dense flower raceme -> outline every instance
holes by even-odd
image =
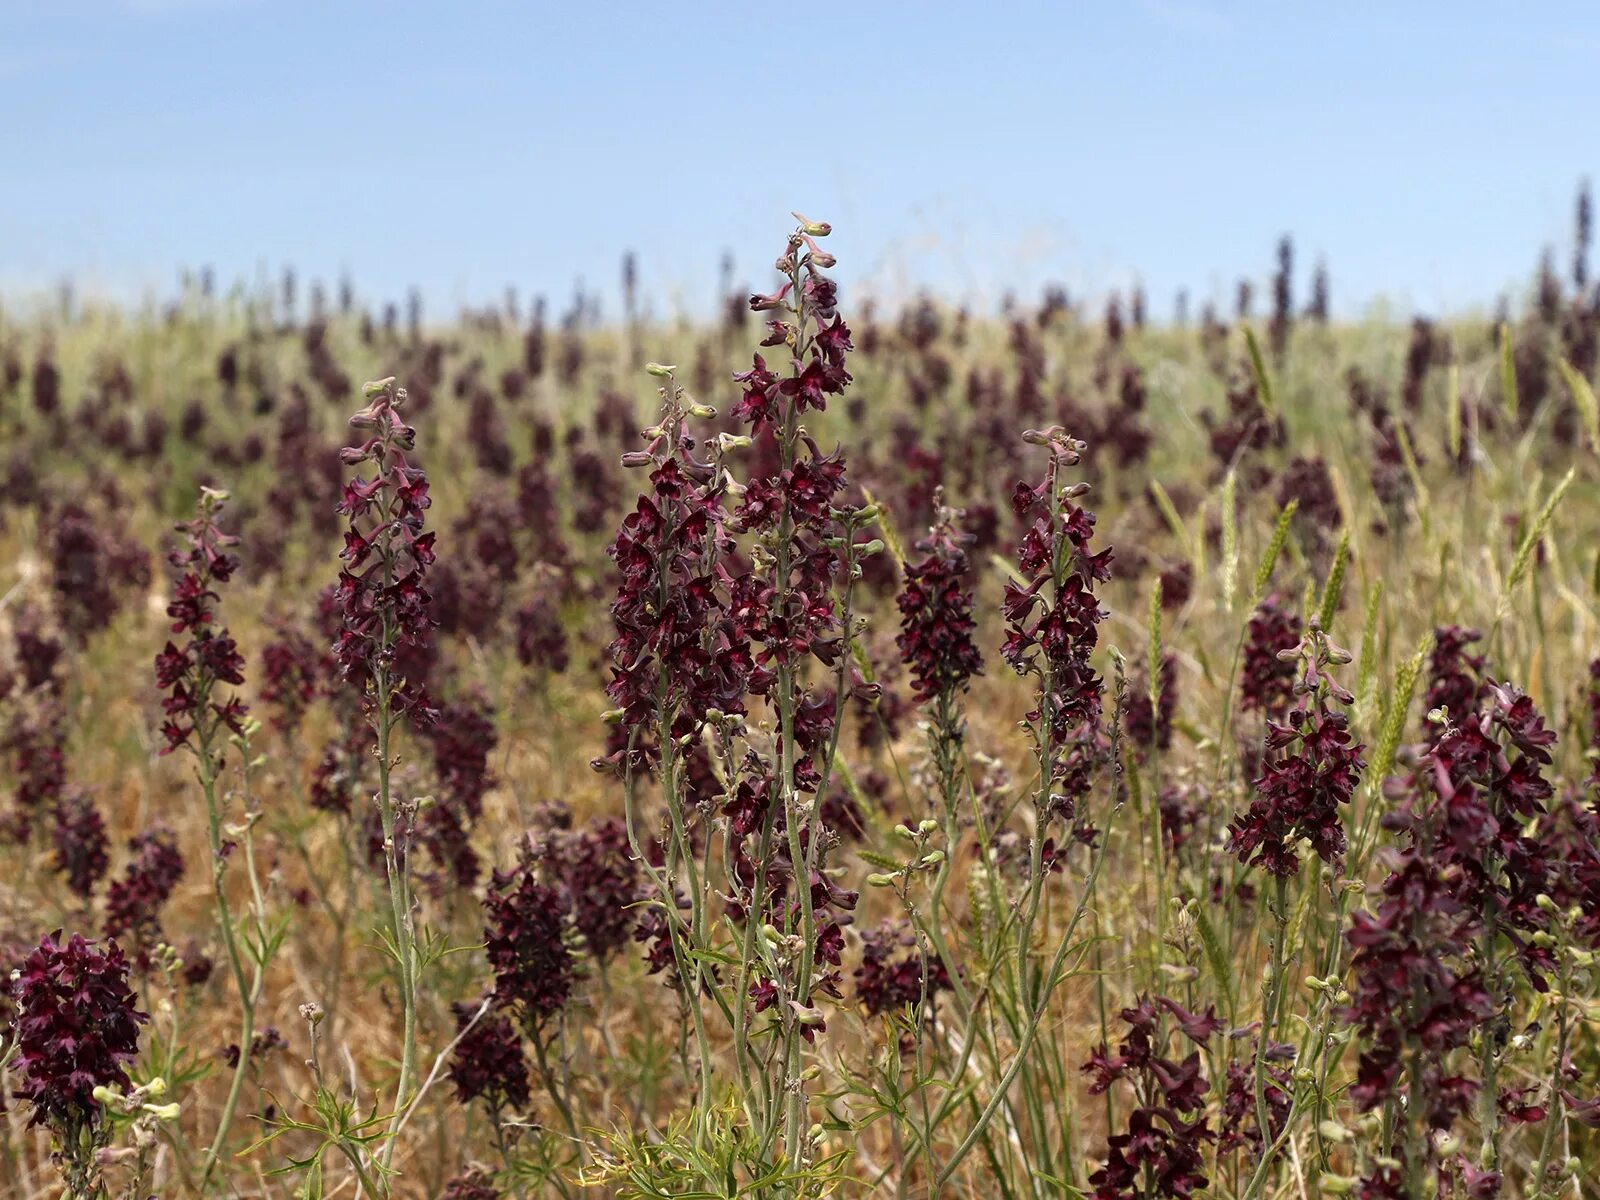
[[[663,392],[667,406],[646,450],[629,456],[628,464],[650,467],[650,493],[641,496],[608,549],[622,576],[611,610],[617,633],[608,649],[613,675],[607,687],[627,742],[595,765],[625,774],[651,768],[660,753],[657,744],[663,723],[676,740],[695,735],[710,710],[739,715],[754,677],[771,675],[755,668],[748,639],[732,615],[731,577],[723,559],[734,550],[724,499],[729,478],[718,461],[703,462],[693,457],[697,443],[685,427],[690,412],[680,388],[670,378]]]
[[[75,791],[63,797],[56,809],[53,836],[55,852],[54,867],[66,878],[69,888],[82,899],[88,900],[109,866],[107,852],[109,842],[103,818],[91,799],[82,791]]]
[[[171,830],[156,828],[135,836],[128,844],[131,857],[121,878],[113,882],[107,894],[104,930],[107,938],[126,939],[138,949],[134,961],[142,971],[146,968],[149,954],[162,939],[160,913],[184,873],[185,865]]]
[[[488,962],[495,975],[494,999],[497,1007],[513,1014],[525,1033],[537,1037],[544,1023],[565,1007],[578,974],[578,964],[567,941],[568,914],[559,891],[540,880],[534,863],[526,859],[510,872],[496,872],[483,901],[485,946]]]
[[[342,673],[374,703],[386,701],[393,712],[407,714],[420,725],[428,725],[436,715],[421,680],[407,677],[401,669],[406,651],[426,648],[433,628],[426,574],[435,560],[435,534],[424,531],[425,512],[431,504],[426,473],[406,459],[415,446],[415,430],[403,423],[399,413],[407,394],[388,379],[366,385],[368,404],[350,418],[350,426],[366,435],[363,443],[340,452],[347,467],[371,461],[373,476],[358,475],[346,483],[338,509],[348,520],[340,575],[335,594],[342,622],[332,651]]]
[[[1240,707],[1244,711],[1260,711],[1270,715],[1283,712],[1292,702],[1296,673],[1293,659],[1282,659],[1281,654],[1298,646],[1302,636],[1302,622],[1274,593],[1262,601],[1248,623],[1241,675]]]
[[[167,557],[178,574],[168,613],[177,642],[169,640],[155,662],[157,686],[168,694],[164,702],[163,755],[184,746],[198,753],[215,751],[211,744],[214,732],[222,726],[241,733],[247,712],[237,694],[220,701],[217,690],[223,685],[242,686],[244,659],[227,630],[216,625],[213,607],[219,598],[214,588],[230,580],[239,562],[230,551],[238,539],[222,532],[215,522],[227,498],[226,494],[203,488],[196,518],[178,527],[184,542]]]
[[[479,858],[467,841],[482,812],[483,797],[494,781],[487,762],[498,741],[492,711],[481,697],[467,696],[439,707],[440,718],[426,732],[434,763],[437,787],[434,803],[421,812],[416,834],[442,872],[459,888],[471,888],[479,877]]]
[[[926,555],[920,562],[907,564],[905,585],[897,598],[902,627],[896,643],[912,675],[915,698],[923,703],[964,690],[970,677],[981,673],[982,661],[973,639],[973,600],[968,579],[968,561],[963,545],[971,539],[961,534],[955,523],[961,514],[941,505],[938,522],[916,548]]]
[[[1124,727],[1130,742],[1146,751],[1153,749],[1164,751],[1170,747],[1173,721],[1178,704],[1176,656],[1170,652],[1163,654],[1158,673],[1157,693],[1153,704],[1148,680],[1141,678],[1136,681],[1128,700]]]
[[[448,1075],[459,1103],[466,1104],[481,1099],[496,1119],[505,1109],[520,1110],[529,1104],[530,1090],[528,1068],[520,1037],[509,1018],[491,1009],[478,1015],[482,1004],[459,1003],[453,1004],[459,1038],[452,1054]]]
[[[1484,692],[1481,712],[1469,713],[1457,724],[1453,718],[1425,761],[1424,783],[1433,800],[1427,817],[1438,839],[1437,861],[1454,876],[1453,892],[1487,922],[1492,933],[1508,937],[1535,987],[1541,989],[1553,961],[1550,949],[1531,936],[1547,928],[1550,921],[1538,898],[1552,891],[1562,849],[1552,836],[1556,826],[1544,817],[1554,789],[1544,777],[1556,739],[1527,695],[1508,685],[1488,684]]]
[[[1390,782],[1399,802],[1384,822],[1403,839],[1375,911],[1355,913],[1347,937],[1354,951],[1352,997],[1347,1014],[1366,1039],[1352,1096],[1361,1108],[1372,1108],[1403,1094],[1424,1135],[1444,1134],[1474,1105],[1485,1080],[1472,1076],[1462,1051],[1476,1031],[1493,1038],[1492,1028],[1509,1029],[1511,995],[1503,957],[1491,949],[1503,937],[1535,989],[1546,989],[1545,976],[1555,965],[1547,932],[1551,916],[1540,896],[1560,895],[1593,861],[1592,825],[1581,818],[1575,839],[1545,812],[1554,789],[1542,778],[1555,740],[1527,696],[1508,686],[1489,683],[1475,696],[1482,710],[1442,721],[1443,733],[1411,777]],[[1501,1090],[1492,1101],[1510,1121],[1542,1120],[1544,1108],[1523,1102],[1526,1089]],[[1436,1159],[1435,1137],[1418,1135],[1395,1153],[1426,1158],[1409,1164],[1417,1170],[1465,1169]],[[1376,1169],[1368,1179],[1374,1196],[1402,1195],[1388,1176]],[[1493,1195],[1500,1181],[1481,1175],[1474,1194]]]
[[[1482,639],[1481,631],[1450,625],[1435,629],[1429,664],[1428,687],[1423,699],[1424,727],[1430,740],[1437,739],[1445,730],[1446,718],[1435,715],[1438,709],[1446,710],[1449,720],[1458,722],[1466,720],[1477,710],[1489,687],[1485,672],[1485,656],[1470,653],[1469,647]]]
[[[640,897],[641,879],[639,864],[633,859],[625,824],[620,818],[598,819],[584,829],[554,828],[542,833],[530,847],[530,854],[540,862],[547,880],[559,890],[588,956],[603,966],[631,940],[639,917],[634,907]]]
[[[1129,1028],[1115,1055],[1102,1045],[1081,1068],[1091,1076],[1090,1094],[1100,1095],[1122,1078],[1132,1082],[1140,1103],[1128,1114],[1126,1131],[1109,1136],[1107,1164],[1089,1176],[1097,1200],[1146,1200],[1158,1197],[1185,1197],[1208,1186],[1203,1163],[1203,1146],[1216,1138],[1203,1113],[1209,1084],[1202,1071],[1200,1050],[1194,1050],[1181,1062],[1161,1055],[1165,1039],[1160,1018],[1163,1007],[1175,1017],[1175,1023],[1188,1040],[1201,1047],[1223,1026],[1214,1013],[1192,1014],[1168,999],[1142,997],[1119,1015]]]
[[[9,990],[16,1007],[17,1058],[13,1068],[20,1076],[14,1091],[31,1105],[30,1125],[48,1125],[65,1140],[101,1119],[101,1109],[92,1092],[99,1086],[126,1088],[130,1083],[126,1068],[138,1053],[139,1026],[149,1018],[136,1007],[136,998],[128,985],[129,964],[114,943],[103,950],[76,934],[63,943],[59,931],[42,939],[10,982]]]
[[[950,977],[942,961],[921,951],[909,922],[902,919],[886,921],[862,934],[862,962],[854,972],[857,999],[862,1003],[869,1015],[894,1014],[926,1004],[931,1005],[938,992],[952,987]]]
[[[1328,667],[1350,661],[1349,653],[1332,644],[1315,624],[1298,649],[1281,653],[1302,660],[1304,672],[1293,685],[1299,699],[1284,721],[1268,720],[1264,772],[1254,783],[1256,799],[1230,826],[1229,848],[1242,862],[1260,865],[1272,875],[1287,876],[1299,873],[1298,842],[1305,838],[1323,862],[1341,863],[1346,845],[1342,807],[1349,802],[1364,765],[1362,746],[1351,739],[1347,715],[1333,708],[1332,701],[1350,705],[1354,698],[1334,678]]]
[[[1436,857],[1436,832],[1424,826],[1415,828],[1413,844],[1396,854],[1375,911],[1355,913],[1346,937],[1353,950],[1351,1000],[1345,1015],[1362,1034],[1363,1047],[1350,1097],[1365,1111],[1405,1095],[1407,1113],[1428,1130],[1447,1130],[1470,1107],[1479,1085],[1461,1074],[1454,1052],[1466,1045],[1470,1034],[1493,1016],[1495,1007],[1469,951],[1477,929],[1477,914],[1456,894],[1453,875]],[[1395,1179],[1380,1165],[1367,1178],[1368,1195],[1405,1195],[1391,1189]],[[1425,1152],[1429,1139],[1412,1137],[1410,1153]],[[1409,1152],[1404,1144],[1378,1149],[1396,1156]]]
[[[1047,447],[1051,458],[1041,484],[1017,483],[1012,498],[1014,512],[1029,523],[1020,547],[1018,567],[1023,581],[1006,583],[1003,606],[1007,635],[1000,653],[1019,675],[1036,675],[1040,684],[1039,707],[1027,715],[1041,749],[1049,757],[1053,805],[1064,820],[1072,821],[1077,801],[1087,788],[1103,703],[1103,682],[1089,661],[1098,641],[1098,626],[1106,617],[1093,588],[1110,578],[1111,548],[1096,552],[1091,545],[1096,517],[1074,501],[1088,491],[1088,483],[1066,484],[1061,469],[1079,464],[1085,446],[1057,427],[1046,431],[1029,431],[1024,440]]]

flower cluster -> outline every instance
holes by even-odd
[[[78,642],[110,624],[126,597],[149,583],[149,563],[145,550],[112,523],[98,523],[86,509],[71,503],[54,516],[49,531],[48,554],[51,586],[57,597],[64,627]]]
[[[76,933],[63,944],[59,931],[42,939],[10,982],[9,992],[18,1009],[16,1020],[17,1056],[14,1067],[21,1077],[14,1090],[32,1106],[30,1125],[48,1125],[66,1145],[82,1130],[99,1124],[102,1108],[92,1093],[101,1086],[126,1088],[131,1084],[125,1067],[137,1056],[139,1026],[149,1018],[136,1007],[136,998],[128,985],[129,965],[115,943],[102,951]]]
[[[952,987],[949,975],[942,961],[922,952],[908,920],[887,920],[876,928],[862,934],[862,962],[854,973],[857,998],[871,1015],[899,1012],[908,1008],[915,1009],[932,1002],[938,992]]]
[[[525,861],[510,872],[495,872],[483,901],[486,955],[495,976],[494,996],[497,1007],[514,1013],[523,1030],[532,1036],[567,1003],[579,969],[567,941],[567,913],[559,891],[539,880],[533,862]]]
[[[1162,655],[1158,676],[1155,700],[1152,704],[1150,681],[1141,678],[1136,680],[1127,704],[1124,727],[1129,741],[1147,751],[1153,749],[1164,751],[1170,747],[1173,721],[1178,701],[1176,656],[1170,652]]]
[[[310,636],[287,623],[279,625],[277,636],[263,647],[261,654],[261,698],[271,709],[273,726],[282,732],[291,733],[297,730],[307,707],[323,694],[332,671],[332,662],[326,652],[319,652]]]
[[[754,665],[748,640],[732,619],[723,557],[734,549],[724,504],[727,476],[717,463],[695,459],[696,441],[686,430],[687,416],[698,409],[669,375],[663,389],[664,417],[651,431],[650,447],[625,457],[626,464],[650,467],[650,494],[641,495],[608,549],[622,576],[611,610],[617,634],[608,647],[613,675],[606,692],[619,707],[620,726],[629,742],[595,765],[623,774],[648,768],[659,756],[656,744],[664,724],[678,740],[696,732],[708,711],[741,714]]]
[[[1172,1013],[1184,1035],[1200,1047],[1222,1026],[1213,1013],[1196,1015],[1163,998],[1141,997],[1134,1006],[1121,1011],[1120,1017],[1130,1028],[1114,1056],[1103,1044],[1081,1068],[1092,1077],[1089,1093],[1100,1095],[1119,1079],[1132,1081],[1140,1102],[1128,1116],[1127,1131],[1109,1136],[1107,1163],[1088,1177],[1097,1200],[1147,1200],[1158,1197],[1185,1197],[1208,1186],[1203,1163],[1202,1145],[1216,1138],[1202,1113],[1209,1084],[1202,1072],[1199,1049],[1180,1062],[1160,1055],[1165,1038],[1160,1021],[1161,1007]]]
[[[203,487],[196,517],[178,527],[185,543],[167,556],[178,575],[167,615],[172,619],[171,632],[182,637],[181,645],[169,640],[155,661],[157,687],[168,693],[163,703],[163,755],[185,746],[197,754],[214,753],[213,736],[221,726],[241,733],[247,710],[236,694],[221,702],[216,695],[220,685],[243,685],[244,659],[232,637],[214,622],[213,604],[220,598],[213,586],[230,581],[239,561],[229,551],[239,540],[222,532],[215,522],[227,498],[226,494]]]
[[[448,1077],[455,1088],[457,1101],[463,1105],[482,1099],[496,1119],[505,1109],[520,1110],[527,1106],[530,1099],[528,1067],[519,1035],[507,1017],[492,1010],[477,1016],[481,1004],[458,1003],[452,1006],[459,1036],[452,1055]]]
[[[1293,658],[1283,659],[1283,652],[1294,649],[1302,639],[1302,624],[1299,616],[1284,604],[1275,593],[1262,600],[1248,623],[1241,676],[1240,706],[1243,711],[1259,711],[1269,714],[1281,713],[1291,703],[1296,675]]]
[[[466,839],[482,814],[483,798],[494,781],[487,762],[499,739],[491,710],[483,699],[471,696],[439,706],[439,720],[429,727],[426,734],[433,758],[438,788],[434,803],[420,814],[417,835],[432,857],[460,888],[471,888],[478,878],[479,860]]]
[[[56,808],[53,835],[55,854],[54,867],[66,878],[69,888],[82,899],[88,900],[108,868],[107,850],[109,843],[102,815],[86,793],[75,791],[64,796]]]
[[[1452,1070],[1451,1053],[1465,1046],[1473,1030],[1491,1018],[1495,1006],[1468,954],[1478,916],[1456,893],[1453,875],[1438,861],[1432,835],[1420,829],[1418,840],[1396,856],[1375,911],[1354,913],[1346,938],[1353,949],[1351,999],[1344,1016],[1362,1033],[1364,1043],[1350,1095],[1360,1109],[1369,1110],[1401,1096],[1401,1078],[1407,1076],[1405,1112],[1428,1130],[1446,1130],[1469,1108],[1479,1085]],[[1389,1190],[1396,1180],[1379,1165],[1367,1179],[1368,1193],[1376,1197],[1407,1194],[1402,1190]],[[1425,1152],[1432,1139],[1414,1137],[1409,1152]],[[1385,1148],[1404,1155],[1407,1146]]]
[[[604,965],[631,939],[638,918],[632,907],[639,897],[641,880],[638,864],[633,860],[625,823],[619,818],[599,819],[583,830],[559,829],[551,831],[536,850],[551,882],[562,891],[567,909],[590,957]]]
[[[475,1166],[449,1179],[440,1200],[503,1200],[503,1193],[494,1184],[492,1174],[484,1168]]]
[[[390,378],[365,385],[368,404],[349,419],[351,427],[369,434],[360,445],[341,450],[341,462],[350,467],[370,460],[375,471],[370,478],[359,475],[346,483],[338,510],[348,521],[336,597],[342,623],[332,652],[345,678],[364,690],[370,702],[410,716],[424,726],[435,716],[421,680],[403,675],[404,652],[427,648],[433,626],[426,575],[435,558],[435,534],[424,531],[424,514],[431,504],[426,473],[406,459],[415,446],[415,431],[398,415],[407,395]]]
[[[982,661],[972,637],[975,626],[972,595],[968,583],[968,561],[963,545],[971,540],[960,532],[955,523],[961,514],[940,504],[938,518],[928,536],[916,545],[926,556],[919,562],[906,564],[906,582],[896,601],[901,615],[901,630],[896,643],[912,675],[914,696],[920,704],[964,690],[970,677],[981,673]]]
[[[172,832],[164,828],[156,828],[135,836],[127,844],[132,856],[121,878],[112,884],[107,895],[104,931],[108,938],[130,938],[138,950],[135,963],[143,970],[149,953],[162,939],[160,913],[184,873],[185,865]]]
[[[1352,656],[1332,643],[1315,623],[1297,651],[1285,651],[1284,655],[1300,658],[1306,670],[1293,686],[1299,700],[1283,722],[1269,719],[1266,741],[1268,760],[1254,785],[1256,797],[1249,809],[1230,824],[1229,848],[1242,862],[1258,864],[1277,877],[1293,875],[1299,872],[1298,841],[1307,839],[1318,856],[1330,864],[1341,861],[1347,844],[1341,807],[1349,802],[1364,765],[1362,746],[1351,739],[1347,715],[1332,708],[1330,700],[1351,705],[1354,697],[1333,678],[1329,665],[1348,663]]]
[[[1074,502],[1089,490],[1088,483],[1065,484],[1060,471],[1079,463],[1086,446],[1056,427],[1046,431],[1027,431],[1025,441],[1048,448],[1051,457],[1041,484],[1017,483],[1011,501],[1017,517],[1030,522],[1020,547],[1018,566],[1023,582],[1007,582],[1002,603],[1007,635],[1000,653],[1019,675],[1035,674],[1039,682],[1038,707],[1027,715],[1040,749],[1049,759],[1054,805],[1064,819],[1071,820],[1078,796],[1087,788],[1088,774],[1081,750],[1095,740],[1102,712],[1103,682],[1089,662],[1098,641],[1098,626],[1106,617],[1093,588],[1110,578],[1111,548],[1096,552],[1090,545],[1097,517]]]
[[[1431,742],[1444,733],[1445,721],[1433,715],[1444,708],[1450,721],[1464,721],[1477,711],[1491,684],[1485,674],[1485,657],[1471,653],[1468,648],[1482,639],[1481,631],[1450,625],[1435,629],[1429,664],[1429,683],[1423,700],[1424,728]]]
[[[1554,790],[1542,773],[1549,765],[1556,734],[1547,727],[1528,696],[1508,685],[1487,684],[1482,710],[1448,726],[1424,762],[1432,803],[1424,817],[1437,841],[1436,858],[1441,868],[1452,873],[1454,893],[1498,933],[1509,937],[1534,986],[1543,990],[1542,976],[1554,962],[1549,948],[1532,935],[1546,928],[1550,920],[1538,900],[1552,889],[1559,848],[1549,843],[1552,827],[1542,819]]]

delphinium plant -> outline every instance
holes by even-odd
[[[841,997],[843,933],[857,896],[837,883],[827,860],[835,838],[822,824],[820,803],[831,777],[844,703],[865,684],[853,672],[853,588],[861,559],[882,546],[860,538],[873,510],[840,506],[846,476],[842,453],[823,454],[803,421],[849,384],[850,331],[838,313],[825,224],[802,220],[776,263],[786,282],[776,293],[751,297],[751,309],[768,315],[765,347],[782,347],[792,361],[787,375],[769,368],[762,354],[737,379],[744,389],[733,415],[751,428],[748,437],[720,436],[702,449],[687,423],[713,414],[688,396],[669,367],[651,366],[662,382],[662,418],[647,434],[649,447],[626,455],[625,465],[650,469],[650,486],[610,549],[624,577],[612,610],[618,633],[612,644],[614,719],[625,736],[606,762],[623,774],[636,850],[648,839],[636,799],[645,771],[658,778],[667,821],[659,860],[640,853],[653,886],[656,965],[670,964],[694,1035],[697,1069],[695,1136],[703,1142],[720,1106],[705,999],[730,1029],[737,1072],[736,1094],[750,1130],[745,1162],[774,1164],[791,1190],[814,1190],[824,1152],[808,1096],[818,1073],[805,1060],[828,1024],[824,1004]],[[689,768],[709,741],[721,800],[694,785]],[[752,442],[759,468],[745,485],[734,480],[724,456]],[[748,716],[749,697],[764,699],[772,725],[757,729]],[[710,890],[719,875],[726,890],[722,914],[712,911]],[[725,841],[720,865],[709,854],[717,825]],[[832,676],[831,690],[812,676]]]
[[[263,881],[256,864],[252,831],[261,813],[247,786],[252,763],[249,738],[256,727],[238,693],[224,694],[244,684],[244,658],[233,638],[218,621],[219,587],[231,580],[238,566],[236,537],[223,533],[217,522],[228,495],[206,487],[201,493],[195,518],[179,526],[180,544],[168,556],[177,578],[167,612],[176,641],[169,640],[155,662],[157,684],[164,692],[163,755],[182,750],[191,754],[205,804],[212,865],[212,888],[217,926],[240,1008],[238,1046],[251,1046],[267,969],[284,936],[284,926],[268,919]],[[247,1076],[247,1054],[236,1060],[215,1132],[200,1168],[200,1187],[207,1188],[220,1163]],[[227,886],[227,865],[234,849],[241,847],[250,893],[247,918],[237,914]],[[232,812],[237,797],[223,788],[223,773],[229,744],[235,749],[244,783],[243,812]]]

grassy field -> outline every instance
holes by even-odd
[[[496,1196],[1581,1196],[1598,1185],[1600,1029],[1591,962],[1600,932],[1595,752],[1600,733],[1600,419],[1593,400],[1600,300],[1549,271],[1506,319],[1345,323],[1284,308],[1184,326],[1147,322],[1133,297],[1096,311],[1057,297],[993,317],[926,303],[893,313],[857,303],[819,228],[802,222],[758,311],[735,297],[720,322],[608,325],[500,310],[426,326],[340,304],[298,318],[280,295],[193,293],[167,308],[0,314],[0,656],[6,705],[0,939],[12,976],[1,1175],[6,1195],[491,1197]]]

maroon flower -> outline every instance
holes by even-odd
[[[75,792],[64,797],[56,808],[54,833],[55,869],[66,877],[69,888],[81,898],[88,900],[108,868],[108,840],[103,819],[98,809],[84,792]]]
[[[186,868],[177,847],[175,835],[163,828],[156,828],[134,837],[128,842],[132,857],[121,878],[111,885],[106,900],[105,934],[109,938],[131,938],[138,950],[136,961],[142,971],[146,967],[148,954],[161,939],[160,913]]]
[[[875,929],[862,933],[863,950],[861,964],[854,973],[857,997],[871,1016],[932,1004],[939,991],[950,989],[951,982],[942,960],[923,954],[908,921],[903,919],[884,921]]]
[[[1202,1146],[1216,1137],[1202,1114],[1186,1120],[1184,1114],[1200,1114],[1209,1085],[1202,1072],[1198,1049],[1181,1062],[1161,1056],[1163,1037],[1156,1003],[1142,996],[1134,1007],[1121,1010],[1121,1018],[1130,1027],[1115,1056],[1102,1045],[1081,1068],[1092,1077],[1090,1094],[1102,1094],[1119,1079],[1132,1081],[1140,1103],[1128,1115],[1126,1131],[1109,1136],[1107,1163],[1088,1177],[1097,1200],[1145,1200],[1170,1197],[1185,1198],[1209,1184],[1203,1168]],[[1207,1023],[1186,1033],[1211,1032]],[[1177,1009],[1169,1000],[1159,1002]],[[1184,1012],[1191,1025],[1195,1018]]]

